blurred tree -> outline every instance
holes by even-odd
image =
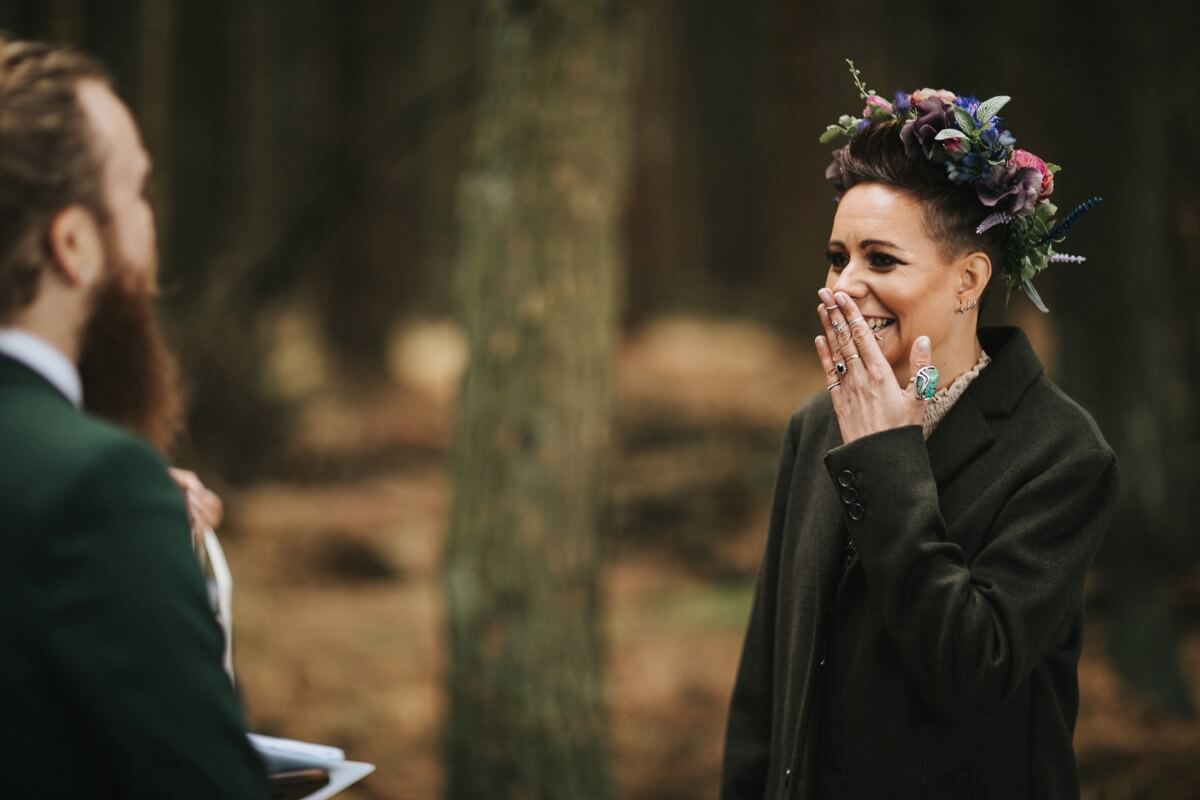
[[[601,800],[613,794],[608,760],[597,577],[599,537],[607,516],[616,281],[620,262],[616,233],[620,188],[626,167],[625,17],[621,3],[604,0],[488,2],[481,21],[478,104],[459,196],[458,301],[470,348],[454,456],[455,497],[446,562],[450,641],[447,797],[466,799]]]
[[[372,0],[330,8],[338,91],[331,99],[337,137],[329,159],[333,201],[326,210],[331,216],[326,269],[317,272],[317,302],[327,341],[344,376],[374,380],[385,369],[389,331],[404,311],[417,305],[421,297],[422,165],[422,141],[433,114],[421,67],[423,39],[428,32],[433,3]]]
[[[1196,470],[1194,421],[1197,374],[1184,368],[1195,344],[1190,295],[1179,291],[1193,281],[1195,250],[1189,260],[1170,208],[1186,196],[1172,177],[1191,140],[1178,134],[1188,111],[1169,100],[1173,77],[1196,74],[1187,47],[1163,47],[1161,19],[1124,4],[1092,19],[1088,37],[1065,38],[1057,52],[1062,73],[1087,63],[1087,78],[1073,87],[1070,102],[1086,109],[1105,109],[1119,96],[1124,111],[1100,119],[1093,113],[1059,115],[1055,120],[1063,151],[1078,159],[1064,175],[1106,197],[1106,202],[1079,225],[1069,244],[1092,258],[1084,268],[1053,271],[1063,302],[1054,308],[1061,337],[1063,383],[1094,415],[1120,458],[1123,497],[1100,558],[1105,578],[1100,606],[1110,623],[1108,653],[1121,673],[1145,695],[1180,713],[1194,709],[1181,669],[1179,620],[1171,601],[1179,578],[1196,565]],[[1064,27],[1090,12],[1089,4],[1073,2],[1056,9]],[[1185,12],[1174,12],[1182,30]],[[1180,72],[1190,57],[1193,72]]]

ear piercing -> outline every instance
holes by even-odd
[[[976,299],[972,299],[969,303],[960,303],[956,310],[957,313],[962,314],[969,310],[974,309],[978,305],[978,301]]]

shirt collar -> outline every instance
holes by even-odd
[[[25,330],[14,328],[0,328],[0,352],[32,369],[66,397],[78,408],[82,407],[82,385],[78,370],[73,362],[60,351],[43,339]]]

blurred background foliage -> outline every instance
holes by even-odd
[[[1199,731],[1191,716],[1200,678],[1200,551],[1196,531],[1200,338],[1191,306],[1200,295],[1200,114],[1194,11],[1186,4],[1011,0],[1005,4],[672,0],[609,3],[625,45],[628,131],[618,217],[619,269],[611,519],[602,542],[608,698],[618,794],[638,798],[714,797],[723,714],[763,535],[775,451],[789,411],[822,385],[808,343],[818,328],[812,311],[833,204],[822,174],[830,152],[815,140],[826,123],[858,106],[843,60],[852,56],[881,94],[926,86],[1014,98],[1006,114],[1022,144],[1063,166],[1055,198],[1063,206],[1102,194],[1107,201],[1072,232],[1071,250],[1091,257],[1085,266],[1059,265],[1042,281],[1051,316],[1038,316],[1020,296],[987,309],[990,322],[1025,326],[1053,376],[1095,416],[1122,459],[1122,505],[1088,587],[1093,622],[1081,675],[1083,702],[1078,739],[1086,797],[1181,797],[1200,795]],[[488,77],[479,55],[497,16],[556,13],[538,0],[205,0],[0,0],[0,29],[73,43],[102,58],[140,121],[153,158],[167,318],[191,387],[190,437],[176,457],[224,492],[231,510],[225,533],[239,582],[239,660],[246,703],[258,729],[338,743],[381,768],[355,797],[427,797],[446,784],[441,755],[445,615],[439,575],[451,504],[451,444],[458,387],[468,352],[453,285],[466,232],[455,205],[473,131],[492,122],[475,114]]]

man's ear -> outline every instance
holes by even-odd
[[[52,218],[49,229],[50,248],[62,278],[72,285],[78,287],[89,287],[99,279],[104,267],[104,250],[99,225],[93,213],[79,205],[72,205],[61,211]]]
[[[958,293],[959,297],[969,301],[973,300],[977,301],[988,284],[992,275],[992,265],[990,257],[981,250],[967,255],[960,263]]]

